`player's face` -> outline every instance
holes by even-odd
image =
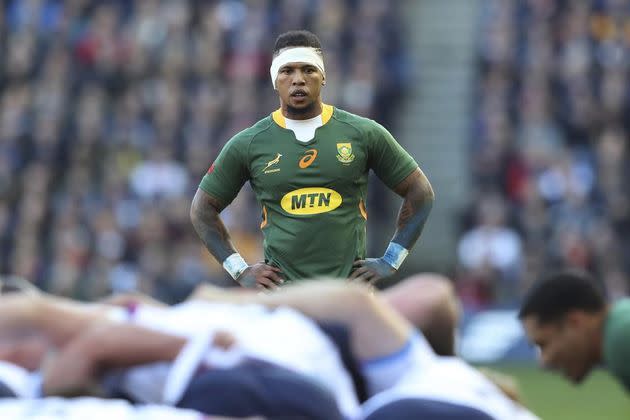
[[[283,66],[279,69],[276,81],[276,88],[283,106],[297,114],[314,108],[320,101],[321,88],[325,78],[317,67],[307,63],[301,63],[289,63]]]
[[[572,382],[577,383],[581,382],[590,371],[592,366],[590,354],[591,345],[589,336],[581,326],[580,323],[566,317],[560,321],[543,324],[539,323],[535,316],[529,316],[522,321],[529,340],[538,347],[540,362],[543,368],[554,371],[559,371]]]

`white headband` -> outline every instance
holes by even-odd
[[[292,48],[289,48],[283,51],[273,59],[270,70],[270,73],[273,86],[276,87],[276,78],[281,67],[289,63],[294,63],[301,62],[310,64],[318,68],[325,78],[325,70],[323,60],[317,49],[310,47],[296,47]]]

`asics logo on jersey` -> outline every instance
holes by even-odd
[[[332,189],[317,187],[309,187],[295,190],[285,194],[281,201],[281,206],[287,213],[295,215],[311,215],[329,212],[335,209],[341,205],[343,200],[340,194]]]
[[[308,167],[313,163],[317,156],[318,152],[316,149],[310,149],[305,152],[305,156],[304,156],[299,160],[298,164],[301,169],[304,169]]]
[[[275,169],[269,170],[270,167],[275,165],[279,163],[280,159],[283,155],[279,153],[277,153],[276,157],[272,160],[268,162],[265,168],[263,168],[263,172],[266,173],[277,172],[281,170],[279,169]]]

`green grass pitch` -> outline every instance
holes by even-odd
[[[630,420],[630,393],[626,393],[622,387],[608,374],[603,371],[597,371],[590,375],[582,385],[576,386],[566,381],[559,375],[543,372],[534,366],[504,365],[493,365],[488,367],[513,376],[518,380],[521,392],[527,406],[540,417],[544,420]]]

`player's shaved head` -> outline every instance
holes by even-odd
[[[442,275],[433,273],[423,273],[414,275],[401,281],[395,285],[383,291],[383,298],[415,326],[420,329],[436,353],[443,356],[450,356],[455,354],[455,333],[459,319],[459,305],[450,279]]]
[[[308,47],[315,48],[321,54],[322,47],[319,38],[312,32],[305,30],[293,30],[284,33],[278,36],[274,44],[273,55],[277,55],[283,49],[291,47]]]
[[[587,273],[575,270],[566,270],[551,275],[535,284],[530,290],[524,299],[518,315],[521,320],[533,315],[539,322],[544,324],[560,320],[569,312],[573,310],[578,310],[591,313],[603,311],[606,303],[603,291],[599,284]]]

